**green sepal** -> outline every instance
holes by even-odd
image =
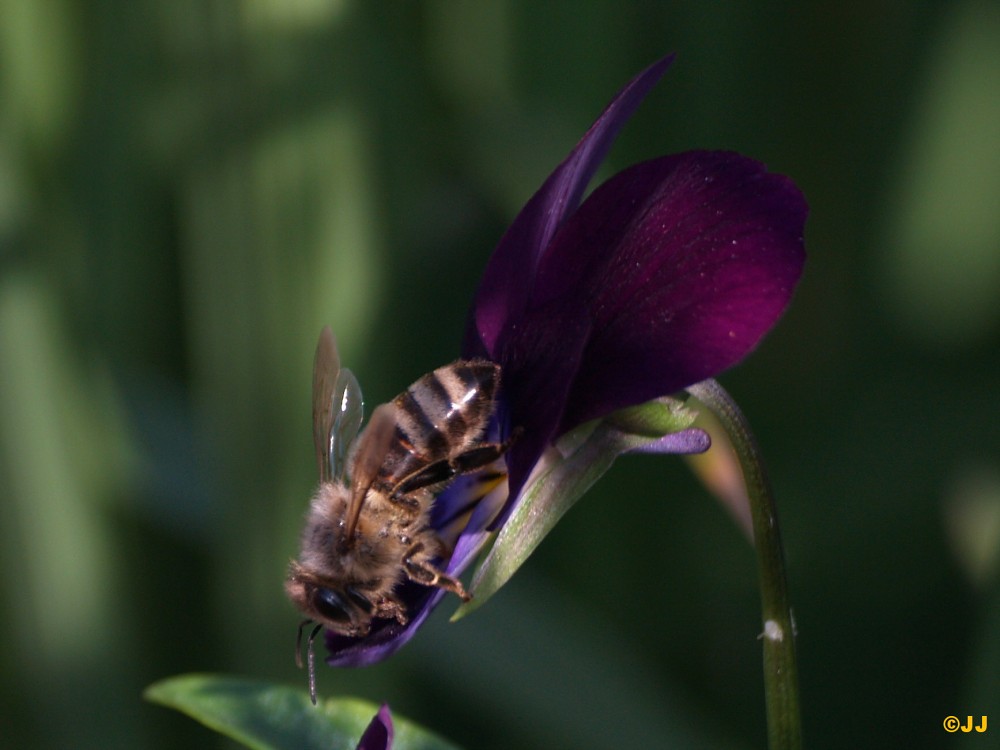
[[[458,620],[488,601],[512,576],[562,517],[611,466],[619,455],[651,443],[667,435],[687,429],[696,420],[697,412],[685,407],[682,401],[672,398],[662,398],[640,405],[620,410],[598,421],[585,424],[567,434],[543,456],[535,476],[523,490],[523,497],[497,534],[493,545],[474,574],[471,586],[472,599],[458,608],[451,619]]]
[[[631,435],[652,437],[657,438],[684,430],[693,425],[698,415],[698,411],[687,406],[684,399],[672,397],[665,397],[634,406],[626,407],[610,414],[602,419],[605,423]]]

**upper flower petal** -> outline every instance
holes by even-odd
[[[763,164],[731,152],[697,151],[643,162],[621,172],[600,186],[552,239],[531,291],[531,307],[579,309],[581,300],[588,314],[590,334],[557,431],[562,433],[583,422],[628,405],[641,403],[718,374],[747,355],[783,313],[801,274],[805,257],[803,235],[807,206],[802,194],[788,178],[768,172]]]
[[[463,348],[465,356],[480,356],[492,350],[508,321],[524,309],[534,272],[551,239],[567,217],[577,208],[587,186],[621,128],[669,66],[675,56],[669,55],[644,70],[619,92],[567,157],[555,170],[521,211],[502,238],[490,259],[478,291]]]

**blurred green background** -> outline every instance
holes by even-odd
[[[788,315],[752,358],[722,379],[756,426],[781,506],[797,621],[806,741],[811,748],[985,747],[995,739],[945,734],[944,716],[989,715],[991,736],[1000,729],[1000,5],[989,0],[950,2],[367,2],[344,0],[2,0],[0,21],[0,746],[22,748],[155,748],[228,746],[199,725],[139,699],[148,682],[185,671],[222,671],[306,686],[292,661],[297,617],[280,588],[314,479],[309,394],[312,351],[319,328],[329,322],[371,405],[387,400],[421,374],[456,357],[467,306],[488,254],[513,216],[625,80],[670,50],[679,58],[624,132],[602,174],[659,154],[699,147],[737,149],[793,176],[811,201],[807,273]],[[491,604],[456,625],[448,624],[449,603],[398,657],[367,670],[319,671],[320,694],[354,694],[382,702],[469,748],[762,747],[764,725],[755,562],[745,538],[678,459],[624,458]]]

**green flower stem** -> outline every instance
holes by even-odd
[[[769,745],[770,750],[798,750],[802,747],[796,659],[794,639],[795,635],[789,599],[776,506],[757,443],[744,416],[726,391],[715,380],[708,380],[687,388],[688,392],[716,416],[726,431],[738,457],[750,503],[755,546],[757,551],[762,607],[763,631],[762,635],[765,689]]]

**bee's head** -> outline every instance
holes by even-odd
[[[367,631],[375,606],[360,592],[349,586],[343,589],[335,589],[316,585],[311,591],[310,602],[314,618],[336,632],[348,635],[364,635]]]
[[[368,632],[375,607],[365,595],[353,586],[334,586],[316,577],[297,563],[293,563],[285,587],[287,595],[306,617],[339,634],[349,636],[363,636]]]
[[[288,596],[306,617],[299,625],[296,647],[296,664],[302,667],[301,652],[303,627],[308,624],[317,623],[308,638],[306,647],[310,695],[313,705],[317,703],[316,692],[315,663],[313,643],[320,630],[325,627],[340,635],[359,637],[368,633],[375,608],[371,601],[353,586],[337,587],[325,583],[293,561],[285,587]]]

